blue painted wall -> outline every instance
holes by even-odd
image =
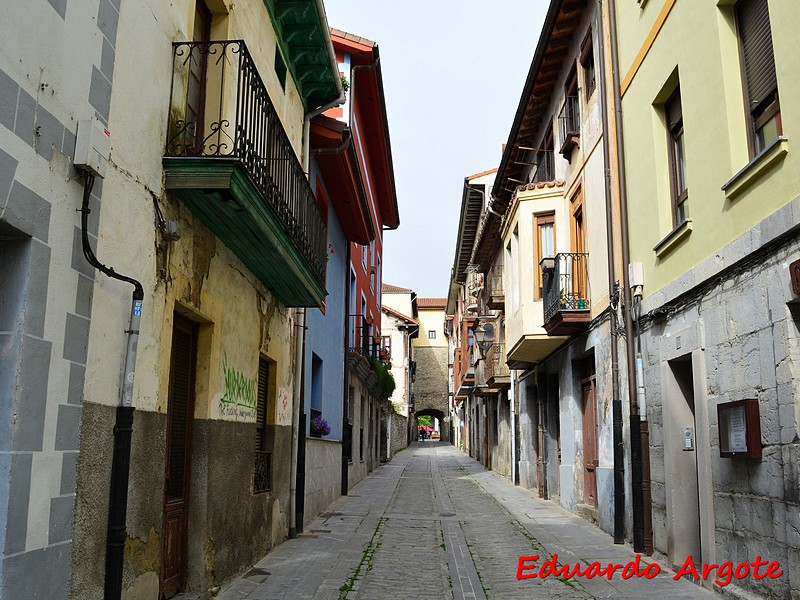
[[[322,398],[321,402],[323,417],[331,426],[331,433],[324,439],[342,440],[342,408],[344,377],[344,346],[345,290],[347,270],[347,243],[338,218],[331,204],[328,209],[328,247],[333,249],[333,254],[329,253],[325,285],[328,292],[325,313],[315,308],[307,309],[306,318],[307,328],[304,373],[304,408],[307,419],[306,435],[309,431],[312,384],[312,361],[315,356],[322,361],[322,380],[321,384]],[[316,189],[320,174],[315,161],[311,173],[312,189]],[[322,181],[328,200],[332,197]]]

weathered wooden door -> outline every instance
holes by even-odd
[[[595,378],[593,375],[581,381],[582,392],[583,440],[584,470],[584,503],[596,507],[597,503],[596,469],[598,465],[597,432],[596,402],[595,393]]]
[[[185,587],[187,558],[187,546],[192,428],[194,409],[194,394],[196,351],[196,325],[175,315],[173,332],[167,417],[167,431],[165,473],[165,490],[163,516],[162,547],[161,598],[170,598]]]

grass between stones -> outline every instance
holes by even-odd
[[[381,544],[377,539],[380,534],[380,530],[387,520],[387,517],[381,517],[369,542],[362,553],[361,559],[354,571],[343,585],[339,589],[340,593],[339,600],[346,600],[349,592],[354,590],[356,583],[363,568],[368,573],[372,568],[372,561],[375,553]]]

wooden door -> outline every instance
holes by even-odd
[[[194,410],[194,397],[196,350],[196,325],[175,315],[173,332],[167,417],[167,434],[165,472],[165,487],[162,538],[161,598],[170,598],[185,587],[187,567],[187,547],[192,429]]]
[[[596,507],[597,503],[596,469],[598,465],[597,434],[596,400],[595,389],[595,379],[593,375],[581,381],[582,392],[583,440],[584,474],[584,503]]]

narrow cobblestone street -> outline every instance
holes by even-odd
[[[593,561],[624,564],[635,556],[628,546],[614,546],[611,537],[585,521],[560,509],[555,503],[534,499],[528,491],[512,485],[450,445],[429,442],[414,444],[353,488],[349,496],[338,499],[297,538],[283,543],[219,596],[220,600],[312,598],[328,599],[443,598],[467,599],[494,598],[548,598],[571,599],[596,598],[634,599],[665,598],[678,599],[713,598],[718,596],[685,580],[672,581],[672,573],[663,569],[657,578],[621,580],[618,570],[612,582],[600,577],[565,580],[558,578],[516,580],[518,556],[538,554],[543,562],[556,552],[561,565],[588,564]]]

